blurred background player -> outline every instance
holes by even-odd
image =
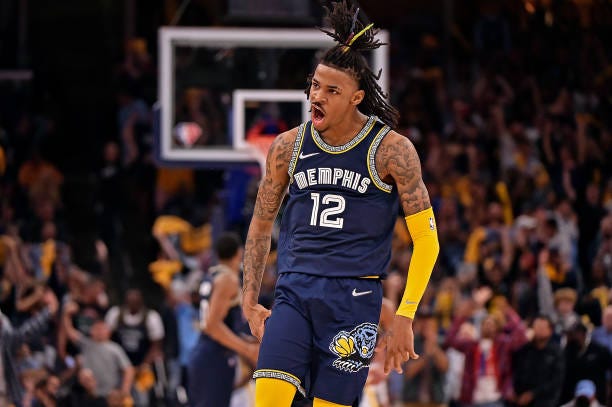
[[[219,237],[215,245],[215,251],[218,258],[218,265],[211,267],[199,287],[200,303],[200,317],[202,334],[192,354],[188,370],[188,395],[190,406],[197,407],[229,407],[236,376],[236,371],[239,367],[238,354],[254,366],[257,360],[258,345],[243,338],[246,326],[241,309],[241,292],[240,273],[243,255],[243,247],[238,234],[226,233]]]

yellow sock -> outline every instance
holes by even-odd
[[[334,403],[317,398],[314,398],[314,400],[313,407],[351,407],[349,406],[343,405]]]
[[[255,390],[255,407],[290,407],[296,392],[296,387],[292,384],[284,380],[262,377],[256,379]]]

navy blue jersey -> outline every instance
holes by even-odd
[[[233,271],[222,265],[218,265],[211,268],[202,281],[199,288],[200,302],[199,310],[200,316],[200,328],[204,330],[209,310],[209,304],[214,288],[214,279],[221,273],[232,273]],[[234,333],[239,334],[244,331],[244,318],[243,320],[240,299],[240,295],[239,293],[233,301],[232,305],[228,312],[227,316],[225,317],[224,322]],[[204,332],[202,336],[213,341]]]
[[[342,146],[329,146],[308,121],[299,127],[289,168],[290,183],[288,201],[282,217],[279,245],[278,267],[279,273],[296,272],[329,277],[348,277],[385,276],[391,255],[391,241],[398,210],[398,198],[396,188],[381,181],[375,167],[375,157],[377,148],[391,129],[372,115],[357,136]]]

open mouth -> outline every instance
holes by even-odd
[[[311,110],[312,120],[315,125],[316,125],[320,124],[323,120],[325,116],[324,112],[321,108],[314,104],[311,105]]]

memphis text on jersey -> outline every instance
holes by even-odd
[[[317,185],[332,185],[345,187],[356,191],[362,194],[366,192],[368,187],[372,183],[369,178],[361,175],[360,173],[349,170],[338,168],[312,168],[294,174],[294,179],[299,189],[303,189],[310,186]]]

